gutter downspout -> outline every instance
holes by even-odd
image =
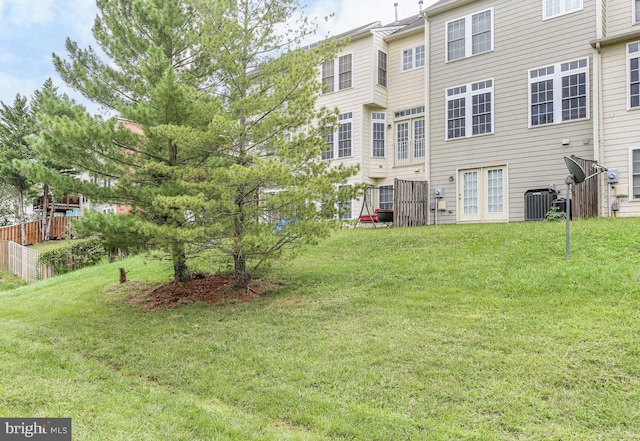
[[[431,185],[432,187],[431,176],[431,120],[430,97],[430,73],[431,61],[430,38],[430,22],[426,14],[422,13],[424,19],[426,60],[424,86],[425,108],[425,165],[425,178],[429,189],[427,202],[429,207],[431,206],[432,196]],[[427,224],[430,224],[431,211],[429,208],[427,218]],[[436,205],[436,217],[438,207]]]
[[[602,137],[603,135],[603,128],[602,124],[603,120],[602,91],[602,59],[600,42],[597,42],[593,50],[593,110],[594,108],[592,125],[593,135],[593,154],[594,160],[598,163],[604,163],[604,157]],[[600,39],[604,38],[603,8],[604,6],[603,0],[596,0],[596,38]],[[604,200],[604,183],[600,181],[599,190],[600,201]],[[608,211],[608,207],[603,207],[603,203],[599,202],[599,215],[605,215]]]

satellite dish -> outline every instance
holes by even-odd
[[[581,165],[573,159],[565,156],[565,162],[571,176],[571,177],[576,185],[585,181],[586,177],[585,171]]]

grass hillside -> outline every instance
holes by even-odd
[[[0,293],[0,415],[15,417],[72,417],[74,440],[590,440],[640,440],[640,219],[573,221],[571,260],[565,260],[564,223],[523,223],[426,227],[409,229],[345,229],[272,271],[268,279],[286,285],[249,304],[240,303],[211,307],[196,303],[153,313],[126,302],[127,291],[117,286],[119,265],[127,268],[129,280],[158,283],[172,274],[167,263],[134,259],[84,270]]]

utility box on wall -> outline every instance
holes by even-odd
[[[553,203],[557,198],[557,191],[547,188],[545,189],[537,189],[525,191],[525,221],[535,221],[544,220]]]

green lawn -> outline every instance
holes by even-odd
[[[117,289],[118,266],[127,268],[129,280],[162,281],[171,273],[168,262],[146,262],[140,257],[84,270],[0,294],[0,416],[72,417],[74,440],[640,440],[640,219],[573,221],[571,260],[565,260],[564,223],[523,223],[426,227],[409,229],[346,229],[274,269],[269,278],[286,286],[251,304],[211,307],[194,304],[152,314],[124,302],[125,292]]]

